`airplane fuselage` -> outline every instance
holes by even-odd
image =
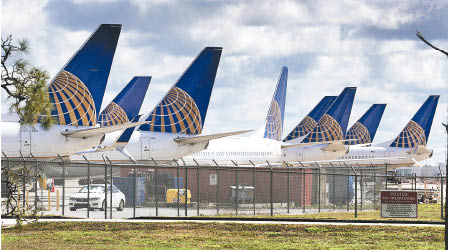
[[[93,147],[101,143],[103,135],[94,136],[87,138],[77,138],[67,137],[61,134],[61,132],[70,130],[74,128],[74,126],[62,125],[54,125],[48,130],[44,130],[38,123],[33,126],[25,125],[21,125],[17,122],[1,122],[1,128],[2,150],[7,156],[12,158],[24,156],[24,157],[28,157],[32,155],[37,158],[51,158],[59,156],[66,157],[84,149]],[[78,129],[87,128],[89,127],[77,127]]]

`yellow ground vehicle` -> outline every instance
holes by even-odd
[[[178,196],[178,189],[168,189],[166,193],[166,200],[168,204],[177,204]],[[184,204],[186,200],[186,189],[179,189],[179,197],[180,201],[179,202],[180,204]],[[191,195],[190,190],[187,190],[187,203],[190,204],[191,200]]]

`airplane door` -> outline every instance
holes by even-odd
[[[140,142],[141,144],[141,160],[150,160],[150,140],[147,138],[141,138]]]
[[[20,147],[21,153],[25,156],[30,156],[31,154],[31,134],[29,130],[20,130]]]

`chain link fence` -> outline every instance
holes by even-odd
[[[2,173],[8,173],[5,170],[22,173],[16,189],[12,191],[5,187],[9,176],[2,174],[2,215],[8,214],[14,207],[36,209],[46,216],[64,216],[76,218],[113,218],[117,219],[147,217],[212,216],[278,216],[282,215],[307,217],[323,213],[333,213],[348,212],[357,217],[359,212],[380,210],[380,194],[382,190],[412,190],[418,192],[419,202],[426,203],[440,203],[440,218],[444,219],[445,176],[441,175],[432,177],[412,176],[396,176],[387,171],[387,166],[358,166],[323,164],[304,165],[262,166],[185,166],[176,162],[163,164],[152,162],[148,164],[119,164],[110,162],[106,159],[102,162],[69,162],[62,159],[43,161],[31,158],[15,159],[2,157]],[[11,196],[15,202],[7,202]]]

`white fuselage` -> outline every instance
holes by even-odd
[[[48,130],[44,130],[38,123],[33,126],[25,125],[21,125],[17,122],[1,122],[1,151],[8,157],[14,158],[23,156],[26,157],[33,156],[36,158],[51,158],[60,156],[65,157],[69,156],[84,149],[99,145],[102,139],[103,135],[88,137],[90,138],[74,138],[63,136],[60,132],[73,129],[75,126],[63,125],[54,125]],[[87,128],[89,127],[77,127],[78,129]]]
[[[234,166],[234,163],[241,165],[251,165],[251,161],[254,165],[267,164],[267,161],[272,164],[281,162],[281,146],[282,142],[271,139],[251,137],[228,137],[214,140],[211,140],[206,150],[205,150],[183,157],[183,159],[187,165],[196,165],[195,161],[200,165],[215,165],[214,161],[219,165],[223,166],[225,165]]]
[[[331,145],[323,144],[318,144],[316,145],[311,145],[303,147],[292,147],[283,149],[283,154],[282,161],[287,162],[305,162],[316,161],[333,160],[337,159],[342,156],[344,156],[346,152],[345,148],[341,145],[336,146],[332,144]]]
[[[431,154],[431,150],[427,153],[415,153],[409,148],[404,148],[380,146],[371,146],[353,145],[348,147],[348,153],[344,156],[340,157],[339,160],[349,160],[347,163],[357,165],[386,166],[387,164],[388,169],[394,169],[403,166],[411,166],[418,162],[429,158]]]
[[[187,135],[181,134],[153,132],[139,131],[134,131],[126,147],[127,150],[135,160],[139,161],[148,162],[156,161],[159,162],[168,162],[179,159],[184,156],[198,152],[205,149],[209,142],[197,143],[192,145],[190,144],[180,144],[174,141],[175,138],[182,137],[190,137]],[[126,156],[119,152],[114,150],[115,151],[108,151],[83,154],[89,161],[103,161],[103,155],[112,161],[130,161]],[[105,140],[100,147],[107,146],[112,144],[123,131],[119,131],[107,134]],[[70,160],[77,161],[84,160],[81,155],[73,155]],[[83,149],[78,152],[84,151]]]

